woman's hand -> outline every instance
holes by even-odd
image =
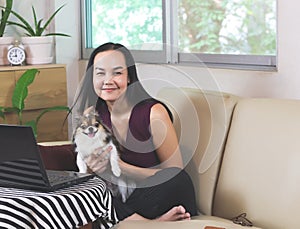
[[[92,172],[99,174],[103,173],[107,168],[107,167],[111,165],[109,163],[110,152],[112,149],[111,145],[104,150],[102,149],[104,148],[97,148],[90,156],[85,159],[85,161],[91,173]]]

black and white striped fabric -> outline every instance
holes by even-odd
[[[118,220],[113,206],[111,193],[107,190],[104,182],[100,179],[96,177],[83,183],[53,192],[44,193],[11,188],[0,187],[0,228],[57,228],[61,229],[66,228],[76,228],[94,221],[99,218],[102,224],[99,228],[109,228],[118,222]]]

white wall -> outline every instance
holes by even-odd
[[[145,86],[154,93],[163,85],[169,84],[175,84],[179,86],[199,87],[203,89],[215,90],[219,90],[243,96],[256,97],[268,97],[291,98],[300,99],[300,65],[297,57],[300,53],[300,33],[299,29],[300,21],[300,16],[299,11],[300,5],[300,1],[296,0],[278,0],[278,72],[247,71],[218,69],[206,69],[198,67],[169,66],[140,64],[138,67],[140,78],[145,81]],[[71,0],[67,1],[59,0],[55,0],[55,6],[56,8],[66,2],[68,3],[64,10],[64,16],[62,20],[56,21],[56,29],[72,34],[72,38],[68,39],[64,38],[57,39],[57,62],[67,64],[68,77],[69,101],[72,101],[76,86],[84,68],[84,62],[79,60],[80,52],[79,48],[80,42],[80,33],[79,0]]]

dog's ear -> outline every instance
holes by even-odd
[[[89,107],[87,111],[88,111],[88,114],[95,117],[96,121],[99,121],[99,114],[96,110],[94,106],[90,106],[92,107]]]
[[[95,107],[93,106],[92,106],[88,107],[88,108],[84,110],[83,115],[83,116],[87,114],[93,114],[95,111]]]
[[[101,118],[100,117],[99,113],[95,110],[94,113],[94,115],[97,121]]]
[[[102,125],[103,125],[103,122],[99,114],[97,113],[96,112],[95,117],[96,121]]]

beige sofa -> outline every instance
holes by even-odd
[[[248,218],[253,224],[253,228],[288,229],[300,228],[300,218],[298,214],[300,207],[300,101],[262,98],[242,98],[228,94],[213,92],[203,92],[197,89],[180,88],[182,89],[165,89],[159,93],[158,97],[169,105],[175,117],[174,123],[180,142],[184,159],[187,164],[186,169],[192,178],[196,191],[199,214],[190,221],[166,222],[122,222],[114,227],[119,229],[152,228],[185,228],[204,228],[208,226],[223,228],[246,228],[232,222],[232,219],[242,213],[246,213]]]
[[[157,97],[168,104],[174,116],[174,123],[178,136],[187,170],[192,178],[196,192],[197,204],[200,216],[193,217],[191,221],[166,222],[144,221],[121,222],[114,227],[118,229],[151,229],[155,228],[174,229],[198,229],[214,227],[232,229],[246,227],[233,223],[231,219],[242,213],[246,213],[248,218],[253,224],[253,228],[284,229],[291,229],[300,228],[300,218],[298,214],[300,207],[300,101],[262,98],[242,98],[228,94],[216,92],[203,92],[198,89],[179,88],[175,89],[163,89]]]

